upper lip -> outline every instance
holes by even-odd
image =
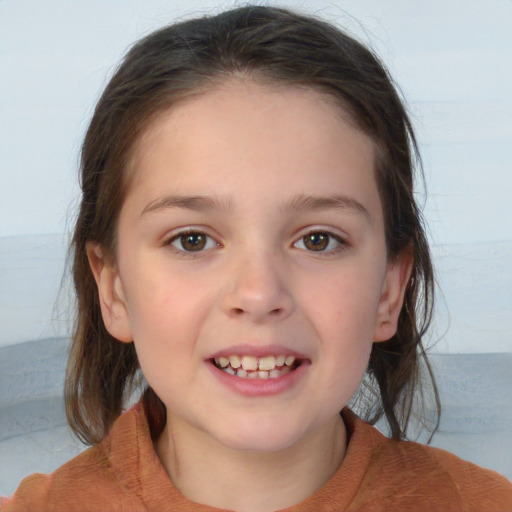
[[[233,355],[261,357],[270,356],[277,356],[281,355],[288,356],[294,356],[296,359],[303,360],[309,359],[308,356],[291,348],[279,345],[266,345],[244,344],[240,344],[238,345],[234,345],[220,350],[210,355],[207,359],[213,359],[221,357],[228,357]]]

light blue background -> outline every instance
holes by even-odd
[[[384,60],[407,99],[424,158],[429,197],[418,194],[429,226],[444,302],[440,300],[435,340],[441,338],[435,350],[442,352],[512,352],[512,122],[512,3],[508,0],[433,0],[428,2],[403,0],[361,0],[343,1],[313,0],[280,2],[335,21],[371,45]],[[51,324],[53,301],[59,288],[66,243],[67,224],[72,222],[77,200],[77,169],[80,143],[96,101],[124,52],[135,39],[177,18],[220,11],[217,1],[197,0],[74,0],[1,0],[0,5],[0,299],[0,346],[53,335],[55,326]],[[35,251],[29,262],[23,260],[27,244]],[[62,316],[59,329],[67,330]]]
[[[407,99],[424,158],[428,197],[419,192],[419,203],[424,203],[440,288],[437,317],[432,337],[446,414],[436,444],[512,477],[512,2],[508,0],[430,0],[363,0],[341,1],[313,0],[279,2],[337,22],[374,48],[388,66]],[[0,494],[11,493],[23,475],[36,471],[50,471],[81,449],[65,429],[60,396],[71,308],[68,289],[65,285],[56,311],[53,306],[61,286],[68,231],[76,207],[78,154],[81,140],[96,101],[122,55],[134,40],[173,20],[217,11],[233,3],[183,0],[0,0],[0,327]]]

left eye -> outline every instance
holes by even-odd
[[[325,252],[335,250],[344,244],[343,240],[339,237],[327,232],[318,231],[309,233],[297,241],[294,246],[300,249],[317,252]]]
[[[197,252],[214,247],[217,245],[215,241],[212,238],[205,234],[200,232],[188,232],[179,234],[172,238],[168,243],[180,251],[189,252]]]

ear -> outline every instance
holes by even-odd
[[[393,261],[389,262],[378,307],[373,341],[378,342],[387,341],[396,334],[398,319],[403,305],[404,295],[411,275],[413,258],[410,250],[403,250]]]
[[[108,262],[100,245],[88,242],[86,247],[89,263],[97,285],[100,305],[103,319],[107,331],[114,337],[122,342],[132,342],[133,340],[131,325],[124,292],[118,271],[112,263]]]

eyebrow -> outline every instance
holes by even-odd
[[[350,211],[362,214],[370,220],[371,218],[369,211],[358,201],[356,199],[340,194],[333,194],[326,196],[319,196],[299,195],[293,198],[284,205],[284,210],[298,211],[311,210],[339,210]]]
[[[231,213],[234,209],[234,202],[229,198],[213,196],[191,195],[171,195],[154,200],[144,207],[141,213],[141,217],[148,213],[157,211],[177,208],[198,211],[209,211],[216,210]],[[371,218],[369,211],[358,201],[353,198],[340,194],[336,194],[325,196],[311,196],[302,194],[294,197],[282,205],[281,210],[286,211],[300,212],[310,210],[342,210],[362,214],[370,220]]]
[[[206,196],[196,195],[190,196],[172,195],[163,197],[151,202],[142,210],[141,215],[142,216],[147,213],[162,210],[177,208],[198,211],[203,211],[220,210],[228,213],[234,210],[234,206],[232,201],[226,198],[220,198],[213,196]]]

